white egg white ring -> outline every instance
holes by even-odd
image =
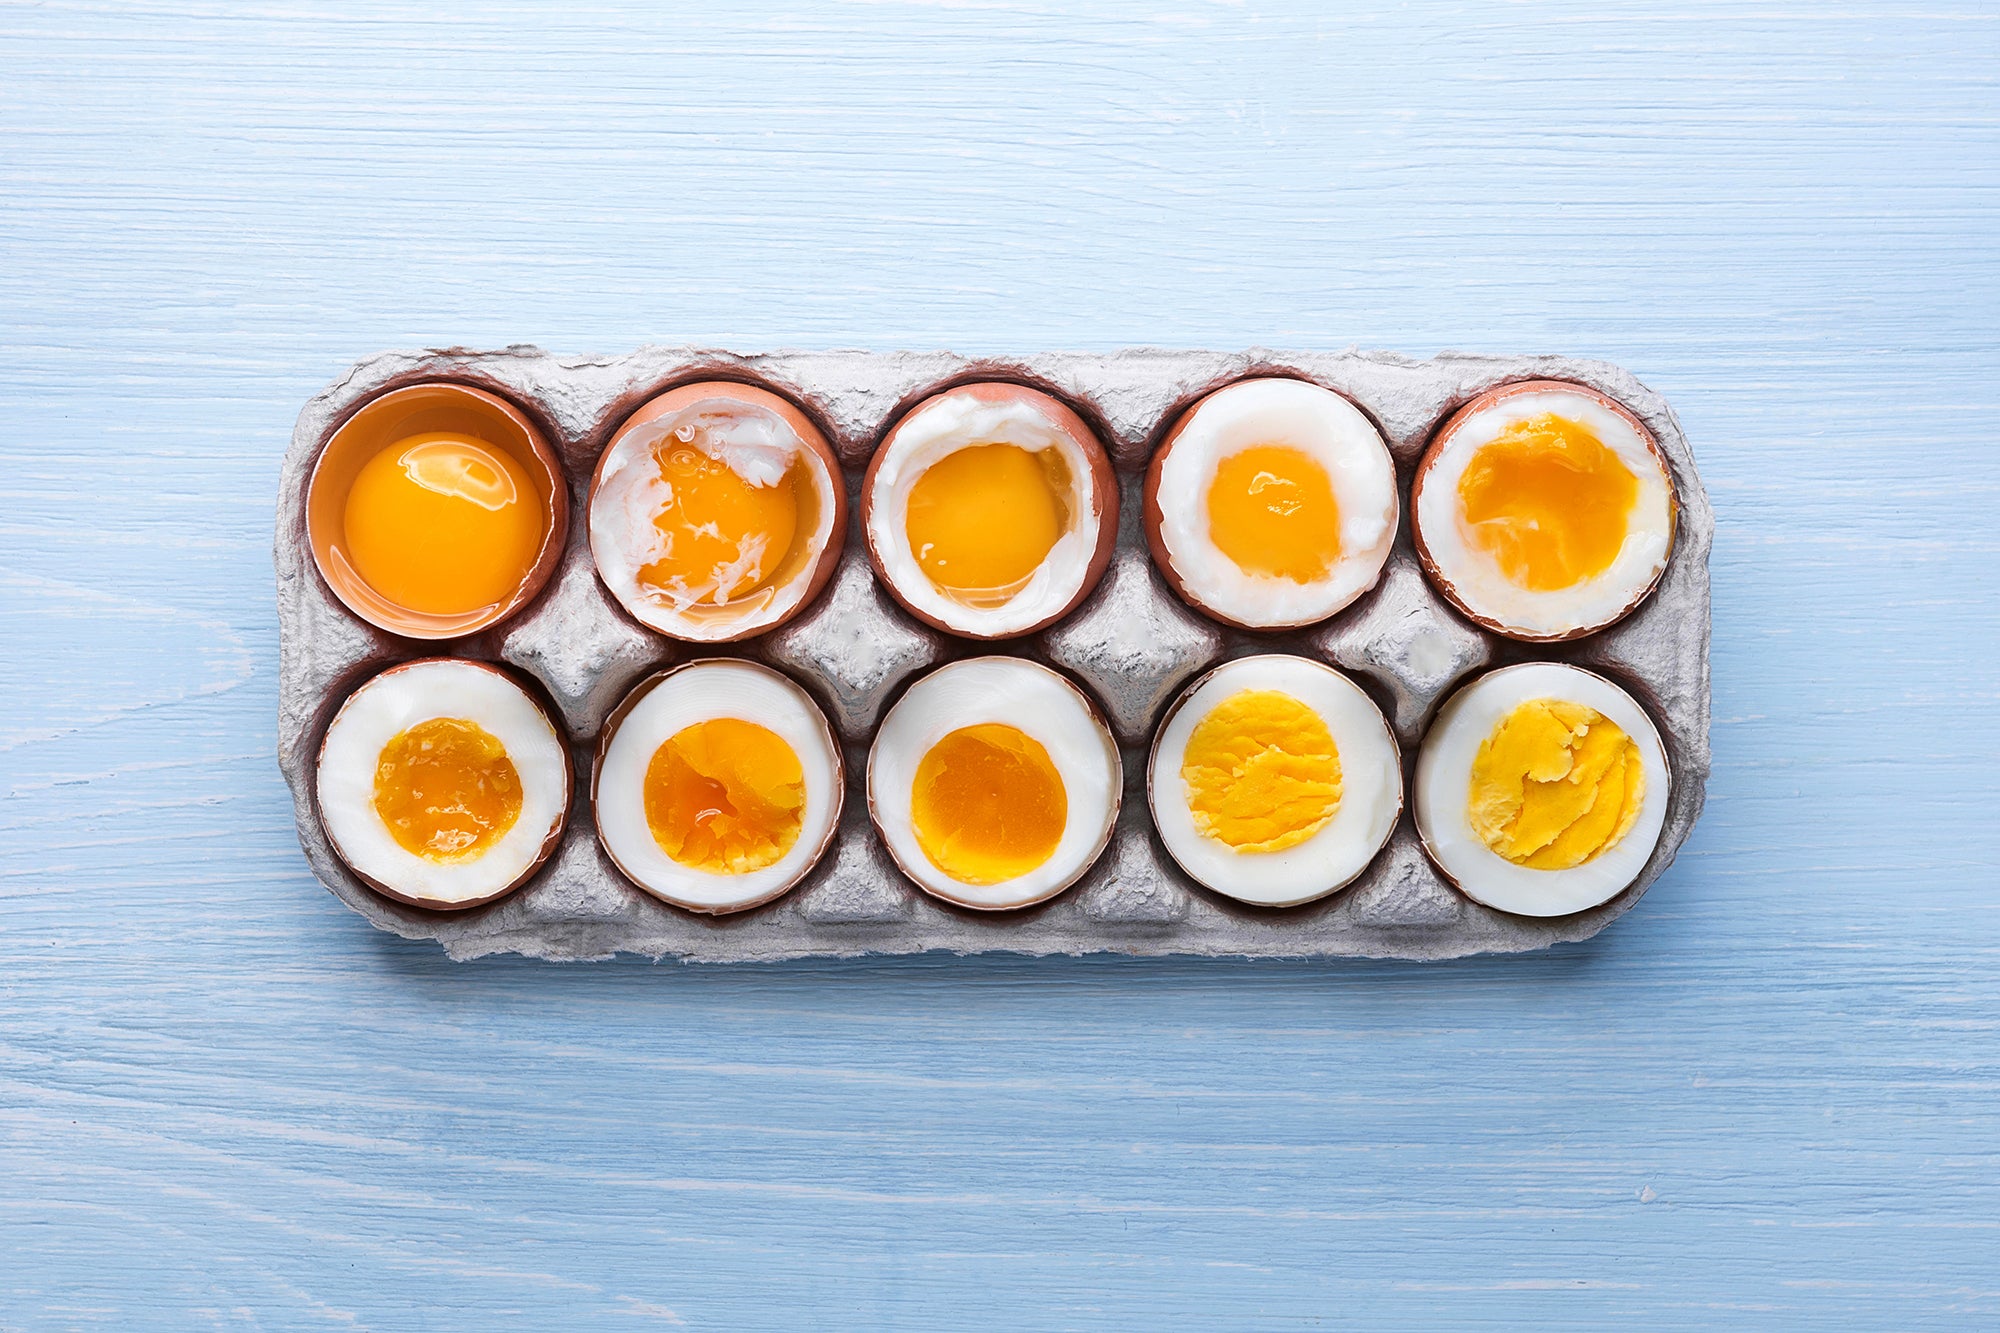
[[[1053,671],[1019,658],[987,657],[953,662],[917,682],[884,718],[869,756],[868,787],[871,812],[895,861],[924,891],[963,905],[992,910],[1028,906],[1061,892],[1085,872],[1106,846],[1118,806],[1123,769],[1109,730],[1075,686]],[[1023,875],[991,885],[967,885],[938,868],[923,851],[912,824],[913,785],[920,761],[946,735],[962,728],[994,722],[1016,728],[1045,746],[1066,790],[1067,820],[1055,850],[1043,864]]]
[[[1299,380],[1273,378],[1244,381],[1219,390],[1198,402],[1164,457],[1156,493],[1160,539],[1184,594],[1220,616],[1250,628],[1282,628],[1314,623],[1338,612],[1376,584],[1388,559],[1399,522],[1394,463],[1379,432],[1365,414],[1339,393]],[[1207,496],[1221,462],[1247,448],[1271,443],[1296,448],[1316,461],[1327,472],[1339,514],[1340,554],[1324,579],[1310,584],[1246,572],[1215,544],[1208,529]]]
[[[1660,737],[1649,715],[1628,693],[1602,677],[1567,664],[1540,662],[1501,668],[1460,689],[1441,709],[1424,739],[1415,774],[1414,805],[1417,829],[1432,858],[1468,897],[1495,909],[1532,917],[1562,916],[1595,907],[1615,897],[1637,878],[1654,851],[1663,827],[1671,793],[1671,775]],[[1589,706],[1620,727],[1639,749],[1645,786],[1640,814],[1622,839],[1596,858],[1565,870],[1545,870],[1515,864],[1491,849],[1471,826],[1468,808],[1472,766],[1480,746],[1518,705],[1545,697]]]
[[[456,906],[485,901],[505,891],[542,857],[549,835],[567,815],[570,761],[564,743],[543,709],[516,683],[496,671],[467,662],[438,659],[393,668],[368,681],[345,702],[329,726],[321,752],[315,786],[324,827],[344,862],[399,897],[427,905]],[[438,717],[471,720],[501,742],[521,782],[522,806],[514,825],[475,860],[438,863],[409,851],[396,841],[373,804],[375,776],[383,747],[409,727]]]
[[[800,686],[778,673],[754,663],[727,659],[692,662],[638,688],[647,692],[616,720],[596,770],[593,791],[598,836],[608,855],[636,885],[672,905],[710,913],[740,910],[766,902],[792,887],[820,859],[837,823],[844,796],[839,753],[824,714]],[[741,719],[767,728],[791,746],[802,764],[806,797],[798,838],[785,855],[768,867],[741,874],[718,873],[682,864],[669,857],[653,834],[644,810],[645,774],[662,743],[690,725],[721,718]]]
[[[1310,901],[1338,890],[1362,873],[1389,839],[1402,806],[1401,756],[1388,724],[1371,698],[1347,677],[1325,665],[1296,656],[1270,655],[1230,660],[1196,682],[1175,705],[1157,735],[1150,759],[1148,789],[1155,826],[1170,853],[1188,874],[1213,891],[1258,906],[1287,906]],[[1187,743],[1195,727],[1224,701],[1245,690],[1281,691],[1321,716],[1333,738],[1342,775],[1342,794],[1333,818],[1303,843],[1275,852],[1240,852],[1201,832],[1194,823],[1182,768]]]

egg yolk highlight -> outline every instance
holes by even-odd
[[[1616,845],[1637,819],[1644,799],[1645,780],[1639,748],[1617,725],[1586,705],[1542,698],[1519,704],[1480,746],[1472,765],[1468,811],[1471,825],[1488,847],[1514,864],[1556,871],[1587,863]]]
[[[1309,584],[1323,579],[1340,556],[1339,513],[1329,474],[1319,462],[1303,451],[1286,445],[1258,445],[1222,458],[1206,496],[1211,541],[1244,572]]]
[[[345,554],[359,576],[382,597],[406,610],[431,615],[466,615],[504,601],[518,589],[535,564],[548,522],[545,503],[525,467],[506,449],[463,435],[435,433],[407,437],[378,452],[355,475],[344,508]]]
[[[1067,821],[1067,790],[1045,746],[1015,727],[998,723],[983,723],[955,730],[938,741],[919,762],[912,790],[912,824],[919,846],[935,866],[958,882],[970,885],[994,885],[1030,872],[1048,860],[1061,840]]]
[[[987,443],[958,450],[933,463],[912,485],[907,502],[905,525],[910,551],[938,591],[968,606],[983,607],[1002,605],[1020,591],[1044,562],[1067,526],[1070,475],[1060,453],[1054,448],[1031,451],[1011,444]]]
[[[1342,772],[1336,745],[1323,717],[1296,698],[1274,690],[1243,690],[1222,701],[1191,730],[1183,755],[1180,773],[1186,786],[1190,813],[1198,832],[1242,853],[1275,852],[1301,844],[1331,822],[1342,796]]]
[[[773,578],[791,550],[799,523],[803,466],[795,463],[776,484],[761,485],[743,477],[727,461],[681,444],[659,453],[658,464],[666,501],[653,519],[660,538],[660,555],[639,569],[640,582],[683,607],[707,602],[722,606],[756,592]]]
[[[1457,482],[1462,516],[1473,542],[1493,560],[1508,580],[1531,592],[1566,589],[1605,572],[1617,557],[1625,541],[1638,492],[1638,480],[1624,462],[1585,425],[1550,413],[1513,424],[1475,452]]]
[[[517,770],[499,739],[471,720],[446,717],[420,721],[390,739],[380,753],[375,770],[374,807],[393,838],[403,849],[437,863],[457,863],[479,858],[514,826],[522,809],[523,793]]]
[[[716,718],[687,726],[662,744],[649,763],[644,784],[644,810],[652,834],[668,856],[681,865],[718,874],[744,874],[768,867],[783,858],[799,838],[806,798],[802,763],[788,742],[766,727],[736,718]]]

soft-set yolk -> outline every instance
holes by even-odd
[[[505,600],[521,586],[536,562],[547,523],[546,504],[526,470],[508,450],[464,435],[433,433],[404,438],[379,452],[355,475],[344,508],[345,554],[361,578],[383,598],[411,612],[452,616],[475,613]]]
[[[1331,822],[1342,796],[1342,773],[1335,741],[1321,716],[1294,697],[1274,690],[1245,690],[1228,697],[1200,720],[1189,735],[1180,766],[1193,821],[1199,832],[1239,852],[1276,852],[1302,843]]]
[[[1266,444],[1244,449],[1221,460],[1208,490],[1207,505],[1210,536],[1214,544],[1244,572],[1307,584],[1323,579],[1340,556],[1339,512],[1329,475],[1322,465],[1303,451],[1287,445]]]
[[[484,853],[513,827],[522,810],[523,794],[519,775],[502,742],[472,720],[446,717],[420,721],[390,739],[377,758],[373,798],[375,809],[396,842],[409,852],[437,863],[468,862]]]
[[[722,606],[753,593],[775,576],[792,547],[799,521],[801,468],[797,463],[774,485],[758,485],[746,479],[726,462],[687,445],[676,445],[660,453],[658,463],[666,500],[653,522],[661,537],[661,555],[639,569],[640,581],[684,606],[707,602]]]
[[[1016,728],[1001,723],[982,723],[952,731],[932,746],[919,762],[912,790],[912,828],[923,852],[939,870],[965,885],[994,885],[1030,872],[1048,860],[1061,840],[1067,821],[1067,795],[1062,779],[1043,744]]]
[[[1474,543],[1487,553],[1514,585],[1533,591],[1563,590],[1605,572],[1625,543],[1639,482],[1622,460],[1583,424],[1550,413],[1513,424],[1476,451],[1457,482],[1463,520]]]
[[[662,744],[649,763],[644,784],[644,809],[650,829],[662,849],[678,864],[718,874],[743,874],[766,868],[783,858],[799,838],[806,795],[800,757],[784,739],[760,724],[733,718],[715,718],[685,727]]]
[[[1066,527],[1070,477],[1058,450],[1050,448],[1032,452],[1016,445],[991,443],[962,448],[933,463],[911,486],[906,513],[906,533],[912,554],[936,588],[962,603],[976,607],[1002,604],[1020,590],[1046,559]]]
[[[1538,699],[1519,704],[1481,745],[1472,765],[1468,809],[1471,825],[1488,847],[1513,863],[1537,869],[1563,869],[1586,863],[1615,846],[1635,822],[1643,804],[1645,783],[1640,751],[1621,728],[1588,706],[1554,699]]]

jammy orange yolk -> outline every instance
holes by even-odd
[[[1188,790],[1189,808],[1197,830],[1238,852],[1275,852],[1303,843],[1332,820],[1342,796],[1342,773],[1336,745],[1323,719],[1299,700],[1273,690],[1244,690],[1222,701],[1193,728],[1183,754],[1181,773]]]
[[[1210,536],[1215,545],[1246,573],[1288,579],[1303,585],[1323,579],[1340,555],[1339,512],[1328,473],[1322,465],[1303,451],[1286,445],[1265,444],[1245,449],[1222,459],[1206,495]]]
[[[650,761],[644,783],[644,809],[650,829],[663,850],[678,864],[719,874],[744,874],[770,866],[784,857],[798,840],[806,797],[802,763],[786,740],[759,724],[734,718],[715,718],[685,727],[662,744]]]
[[[434,433],[409,437],[386,447],[361,468],[350,488],[344,511],[345,549],[357,573],[382,597],[407,610],[432,615],[462,615],[482,610],[506,599],[518,588],[535,564],[548,520],[545,503],[524,466],[507,450],[467,436]]]
[[[912,793],[912,827],[921,849],[937,868],[963,884],[994,885],[1030,872],[1048,860],[1061,840],[1067,821],[1067,795],[1062,779],[1043,744],[1016,728],[1001,723],[983,723],[955,730],[938,741],[919,762]]]
[[[390,739],[378,756],[373,797],[375,809],[396,842],[411,853],[439,863],[465,862],[482,855],[512,828],[521,813],[523,797],[518,773],[500,740],[473,721],[459,718],[434,718],[416,723]]]
[[[1521,703],[1502,721],[1477,752],[1471,771],[1468,814],[1473,828],[1490,849],[1513,863],[1538,869],[1563,869],[1589,862],[1615,845],[1635,822],[1644,800],[1644,773],[1638,748],[1617,725],[1585,705],[1543,698]]]
[[[1637,479],[1623,461],[1584,425],[1549,413],[1513,424],[1476,451],[1457,482],[1462,515],[1473,542],[1490,556],[1513,584],[1533,592],[1569,588],[1606,571],[1617,557],[1625,541],[1638,490]]]
[[[1067,525],[1070,474],[1057,449],[1032,451],[1010,444],[988,443],[957,450],[932,464],[911,486],[906,513],[906,532],[911,552],[928,578],[942,593],[970,606],[1001,605],[1019,591],[1046,559]]]
[[[666,449],[657,459],[667,500],[653,521],[662,539],[663,555],[639,569],[640,581],[684,606],[708,602],[721,605],[744,598],[766,584],[776,574],[794,544],[800,510],[801,465],[795,463],[775,485],[757,485],[742,476],[726,462],[685,444]]]

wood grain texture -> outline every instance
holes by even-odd
[[[0,1328],[1051,1328],[1493,1326],[1991,1327],[2000,1317],[2000,471],[1991,439],[2000,369],[2000,16],[1987,4],[1340,5],[775,4],[769,7],[49,3],[0,5]],[[1584,947],[1432,967],[940,958],[772,968],[464,965],[371,931],[305,873],[272,754],[276,642],[268,546],[277,463],[298,404],[353,358],[386,346],[535,342],[573,352],[682,340],[766,346],[1106,347],[1134,343],[1564,351],[1622,362],[1676,402],[1716,504],[1714,778],[1690,849],[1635,913]]]

